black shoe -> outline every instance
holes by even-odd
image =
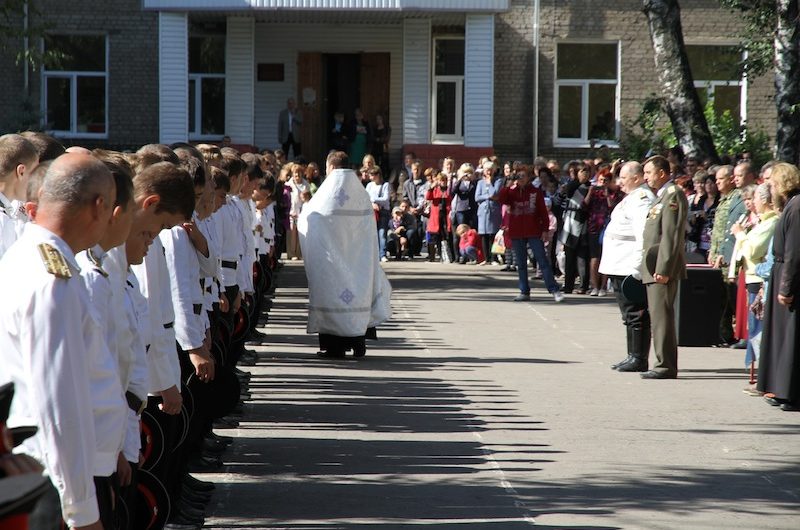
[[[773,406],[778,407],[786,403],[785,400],[777,398],[771,397],[765,397],[764,399],[769,405]]]
[[[747,341],[745,340],[741,340],[739,341],[734,343],[729,346],[729,348],[734,349],[746,349],[747,347]]]
[[[203,526],[200,524],[185,522],[170,522],[163,526],[163,530],[200,530]]]
[[[783,411],[800,411],[800,407],[799,405],[788,402],[787,402],[780,405],[780,409]]]
[[[611,368],[613,370],[617,370],[620,366],[629,362],[630,362],[636,358],[632,355],[628,353],[628,356],[623,360],[612,365]]]
[[[229,445],[233,443],[234,439],[233,437],[220,435],[217,434],[212,431],[207,434],[206,438]]]
[[[318,351],[316,355],[321,358],[345,358],[346,354],[344,350],[324,350],[322,351]]]
[[[367,350],[366,345],[358,345],[353,347],[353,353],[355,358],[360,358],[365,356]]]
[[[640,376],[643,379],[677,379],[677,374],[670,374],[666,372],[662,372],[652,370],[641,373]]]
[[[192,489],[184,485],[181,487],[180,498],[194,504],[200,504],[204,506],[209,502],[213,494],[212,492],[202,492]]]
[[[204,455],[188,463],[187,468],[190,473],[198,473],[213,472],[220,469],[223,465],[223,462],[217,458],[211,458],[207,455]]]
[[[170,520],[165,528],[170,528],[170,525],[178,525],[179,528],[187,527],[189,524],[188,528],[202,528],[204,522],[204,518],[195,518],[176,510],[176,511],[171,512]]]
[[[239,422],[234,419],[225,418],[221,418],[213,422],[213,428],[218,429],[230,429],[239,427]]]
[[[183,484],[195,490],[209,492],[213,491],[216,487],[213,482],[200,480],[188,474],[183,477]]]
[[[633,357],[631,361],[624,363],[616,368],[618,372],[648,372],[648,363],[647,359],[643,359],[635,357]]]
[[[199,513],[205,515],[206,507],[208,500],[202,501],[195,500],[187,498],[184,494],[181,494],[177,502],[178,509],[185,512],[194,514]]]

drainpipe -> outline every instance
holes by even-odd
[[[538,147],[539,135],[538,131],[539,125],[539,111],[538,107],[539,97],[539,58],[540,52],[539,48],[540,38],[540,0],[534,0],[533,25],[534,66],[533,95],[533,129],[532,133],[533,143],[533,147],[532,151],[534,160],[538,155]]]

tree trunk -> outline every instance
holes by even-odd
[[[702,160],[708,158],[717,161],[718,157],[698,95],[695,88],[684,45],[678,0],[643,0],[643,10],[648,20],[649,31],[654,52],[656,70],[669,117],[677,140],[686,156],[693,156]]]
[[[775,97],[778,119],[776,140],[778,160],[796,164],[800,161],[800,95],[800,11],[799,0],[777,0],[778,21],[774,44],[775,52]]]

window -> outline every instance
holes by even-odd
[[[107,41],[105,35],[59,35],[51,34],[45,36],[43,40],[44,51],[51,57],[44,66],[42,72],[43,86],[42,97],[44,128],[54,135],[65,137],[106,139],[108,130],[107,117],[108,54]]]
[[[599,143],[615,144],[618,137],[619,81],[619,60],[617,43],[558,43],[556,54],[555,129],[555,144],[559,146],[576,147],[588,145],[590,140],[595,140]]]
[[[189,137],[193,139],[220,140],[224,134],[225,122],[225,35],[189,36],[189,65],[188,88],[189,114]]]
[[[444,37],[434,39],[433,92],[432,97],[433,141],[445,143],[462,143],[464,136],[464,100],[465,42],[462,37]]]
[[[742,58],[738,51],[732,46],[710,45],[687,45],[686,50],[695,85],[704,107],[707,101],[712,100],[716,114],[720,116],[728,110],[735,121],[739,122],[745,119],[743,92],[743,86],[739,66]]]

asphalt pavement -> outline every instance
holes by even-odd
[[[425,529],[448,530],[465,529],[512,530],[532,528],[607,529],[800,529],[800,413],[783,412],[741,392],[748,382],[741,349],[680,348],[678,380],[641,380],[637,374],[616,373],[608,367],[625,356],[625,336],[613,295],[602,298],[574,295],[557,305],[537,281],[530,302],[515,303],[516,275],[496,268],[412,262],[384,263],[393,287],[393,318],[382,327],[364,359],[331,360],[316,358],[317,337],[305,333],[307,293],[302,262],[288,262],[281,272],[267,326],[268,343],[256,348],[262,359],[252,368],[251,393],[240,428],[217,431],[235,438],[220,473],[199,476],[218,483],[206,528],[321,530]]]

